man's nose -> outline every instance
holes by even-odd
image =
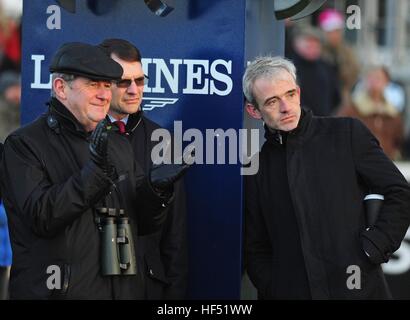
[[[100,87],[98,91],[97,96],[98,98],[103,100],[107,100],[111,99],[111,90],[103,87]]]
[[[127,89],[127,93],[132,94],[137,94],[141,89],[141,91],[143,90],[143,86],[138,86],[135,81],[132,81],[130,85]]]
[[[289,111],[290,107],[290,104],[283,99],[280,99],[279,104],[280,102],[279,109],[281,113],[285,113]]]

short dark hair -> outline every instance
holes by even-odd
[[[126,40],[122,39],[110,38],[112,39],[105,39],[99,46],[105,50],[109,55],[114,54],[123,60],[130,62],[141,62],[141,54],[138,48],[136,48],[133,44]]]

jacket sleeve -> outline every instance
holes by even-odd
[[[265,221],[264,220],[258,199],[258,191],[255,176],[245,176],[244,181],[244,188],[245,192],[244,197],[245,227],[245,242],[244,246],[245,256],[245,269],[246,267],[250,279],[257,289],[259,298],[268,298],[271,296],[272,288],[272,250]]]
[[[13,135],[6,140],[1,172],[1,178],[5,193],[4,197],[6,206],[9,206],[13,214],[18,214],[38,236],[51,237],[73,221],[94,204],[108,192],[111,184],[102,171],[91,162],[87,163],[82,170],[70,177],[66,182],[54,185],[48,176],[44,161],[39,153],[35,151],[35,147],[24,137]]]
[[[376,264],[388,261],[391,254],[399,248],[409,226],[410,220],[410,187],[406,180],[390,159],[383,152],[377,140],[363,124],[358,120],[352,118],[351,145],[352,143],[354,161],[357,172],[371,192],[384,195],[385,199],[381,208],[377,219],[374,225],[363,232],[362,236],[363,246],[371,261]]]
[[[186,222],[186,200],[183,180],[182,180],[175,183],[175,195],[173,203],[170,205],[168,214],[162,231],[160,244],[161,260],[163,261],[165,274],[169,283],[169,284],[165,289],[163,298],[169,300],[182,299],[186,299],[186,294],[188,267],[187,237]]]

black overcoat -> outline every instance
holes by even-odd
[[[156,226],[155,217],[160,216],[168,203],[154,193],[149,185],[142,169],[134,159],[131,145],[127,138],[116,133],[110,134],[108,152],[121,180],[116,183],[116,188],[112,188],[111,182],[99,168],[90,160],[89,143],[90,137],[70,112],[53,97],[48,111],[34,122],[17,130],[6,139],[1,170],[1,182],[4,201],[8,217],[13,256],[10,280],[10,298],[25,299],[143,299],[144,295],[140,271],[136,276],[100,276],[100,234],[95,220],[96,212],[95,208],[105,205],[115,208],[123,208],[131,221],[131,226],[136,248],[138,235],[157,231],[161,226]],[[61,272],[61,283],[52,290],[47,285],[47,280],[57,270],[49,266],[57,266]]]
[[[388,293],[380,263],[387,262],[392,253],[399,248],[410,222],[410,188],[404,177],[382,151],[377,140],[361,122],[355,119],[343,118],[314,117],[309,111],[300,121],[297,129],[288,134],[286,147],[287,181],[281,181],[275,185],[284,187],[288,184],[298,227],[302,251],[312,299],[355,299],[388,298]],[[270,186],[275,178],[275,170],[282,170],[277,167],[277,149],[283,147],[277,139],[272,139],[269,135],[259,154],[259,171],[254,175],[245,177],[245,251],[246,265],[250,278],[256,287],[260,298],[270,299],[275,298],[275,280],[283,275],[273,274],[272,261],[273,251],[276,244],[272,242],[274,229],[278,227],[272,224],[274,215],[273,204],[281,199],[274,196],[279,192]],[[374,227],[367,230],[363,199],[368,192],[383,194],[385,199]],[[348,282],[351,275],[349,266],[358,266],[361,273],[360,289],[349,289]],[[364,253],[364,247],[371,255],[371,259]]]

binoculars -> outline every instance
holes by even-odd
[[[124,213],[124,209],[104,208],[98,208],[97,211],[100,215],[96,218],[101,237],[100,259],[101,273],[104,276],[119,275],[135,275],[137,272],[135,252],[133,238],[129,218]]]

